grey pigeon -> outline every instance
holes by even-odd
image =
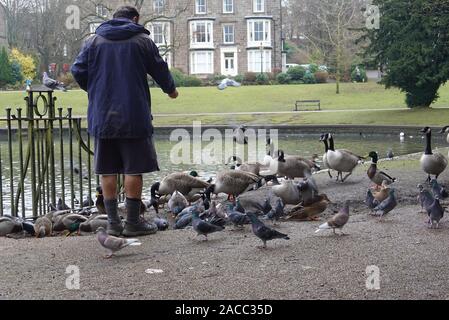
[[[153,221],[157,226],[159,231],[164,231],[168,229],[169,228],[169,224],[167,220],[159,217],[160,216],[156,216]]]
[[[337,214],[332,217],[325,223],[320,226],[319,227],[316,231],[316,233],[318,233],[324,230],[327,230],[332,229],[334,234],[336,234],[336,229],[340,230],[342,235],[345,235],[342,231],[343,227],[348,223],[350,217],[349,210],[349,203],[347,200],[346,202],[342,209]]]
[[[103,247],[108,250],[108,255],[104,258],[110,258],[117,252],[129,246],[140,246],[142,243],[137,239],[127,239],[119,238],[108,235],[104,228],[100,228],[96,230],[97,235],[97,239],[101,245]]]
[[[276,203],[276,204],[275,208],[270,211],[267,215],[267,219],[271,220],[274,224],[275,223],[280,220],[281,217],[284,216],[285,212],[284,211],[285,206],[282,200],[283,199],[278,199]]]
[[[243,226],[251,223],[250,219],[249,218],[246,214],[242,214],[242,213],[237,211],[234,209],[235,210],[228,211],[228,218],[231,223],[236,227],[243,227]]]
[[[432,194],[433,192],[434,197],[438,197],[440,199],[444,199],[448,197],[449,195],[446,189],[440,185],[436,179],[432,179],[431,182]]]
[[[197,233],[198,236],[201,235],[205,236],[207,242],[208,238],[208,235],[217,232],[223,231],[225,227],[218,226],[205,221],[201,220],[199,216],[199,212],[195,211],[194,213],[193,211],[193,219],[192,224],[193,228]]]
[[[57,89],[66,92],[67,90],[64,85],[64,84],[52,79],[48,76],[47,72],[44,72],[43,74],[43,78],[42,83],[47,87],[54,90],[55,89]]]
[[[191,225],[193,219],[193,215],[191,213],[183,216],[175,222],[174,228],[175,230],[179,230],[184,229],[190,225]]]
[[[366,198],[365,203],[369,208],[369,209],[373,210],[378,204],[373,194],[370,189],[369,191],[368,189]]]
[[[418,201],[421,206],[422,210],[423,210],[427,212],[427,208],[431,206],[434,202],[434,197],[430,191],[425,189],[424,188],[421,184],[419,186],[418,184],[419,193],[418,197]]]
[[[389,197],[381,203],[375,208],[374,207],[375,215],[380,217],[380,219],[381,219],[395,208],[396,208],[397,204],[397,200],[394,189],[391,189],[389,193]]]
[[[433,204],[427,208],[427,209],[429,213],[429,225],[431,229],[435,228],[438,229],[440,220],[444,217],[444,213],[445,209],[441,206],[439,198],[436,198]]]
[[[387,157],[389,160],[393,160],[395,155],[394,154],[392,150],[393,149],[389,149],[387,153]]]
[[[263,241],[263,248],[267,248],[267,241],[269,241],[277,239],[281,239],[290,240],[288,236],[266,226],[263,222],[259,220],[255,213],[249,212],[247,214],[251,221],[253,233],[260,239]]]
[[[226,226],[227,222],[227,220],[217,215],[213,215],[212,217],[206,220],[205,221],[216,226],[222,227],[224,228]]]

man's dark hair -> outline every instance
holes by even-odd
[[[116,11],[113,16],[114,19],[119,18],[123,18],[132,19],[136,17],[139,17],[140,15],[138,11],[135,7],[129,6],[123,6],[119,8]]]

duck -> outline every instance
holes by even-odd
[[[80,225],[88,220],[88,218],[78,214],[67,214],[65,215],[61,215],[56,218],[53,226],[53,230],[57,232],[68,231],[69,231],[69,235],[77,231],[79,232]]]
[[[332,172],[331,174],[331,169],[329,166],[327,158],[327,154],[329,150],[329,144],[327,139],[326,138],[326,134],[322,134],[320,138],[320,141],[323,142],[323,143],[325,147],[325,152],[322,159],[324,168],[328,169],[328,174],[331,179],[333,179]]]
[[[17,219],[13,217],[7,216],[2,216],[4,217],[0,217],[0,237],[3,237],[12,234],[18,233],[22,231],[23,231],[22,223]]]
[[[302,204],[295,206],[286,217],[286,220],[307,221],[318,221],[320,220],[319,216],[325,211],[327,210],[328,206],[331,202],[326,194],[322,194],[317,197],[314,202],[306,205]]]
[[[37,219],[34,225],[34,230],[36,238],[43,238],[47,236],[51,236],[52,232],[53,225],[51,220],[44,216]]]
[[[97,214],[96,215],[92,215],[86,222],[81,223],[79,229],[81,232],[92,233],[96,232],[99,228],[102,228],[107,229],[108,223],[108,215]]]
[[[176,190],[172,195],[168,203],[169,210],[176,216],[189,206],[189,204],[187,200],[184,195],[180,192]]]
[[[357,155],[352,152],[348,150],[342,149],[335,150],[333,134],[330,133],[325,136],[325,139],[329,141],[329,149],[327,153],[327,161],[330,168],[338,172],[337,181],[345,182],[352,174],[355,168],[364,157]],[[343,177],[343,173],[348,173],[344,178]]]
[[[211,199],[211,194],[213,193],[217,195],[221,193],[224,193],[228,195],[230,200],[232,198],[234,202],[236,198],[247,191],[254,185],[260,183],[263,179],[256,175],[248,172],[232,170],[223,170],[218,173],[215,180],[215,183],[208,187],[205,193],[209,202]]]
[[[383,181],[381,187],[380,185],[380,189],[378,191],[374,191],[373,193],[374,199],[378,202],[376,203],[381,203],[388,198],[390,192],[390,188],[388,183],[387,181]]]
[[[393,184],[397,179],[392,177],[383,171],[378,170],[378,153],[374,151],[371,151],[368,156],[372,159],[372,163],[367,172],[367,174],[370,180],[377,186],[381,186],[384,181],[389,185]]]
[[[178,191],[185,196],[188,196],[194,189],[196,193],[207,188],[211,185],[207,182],[202,180],[195,176],[194,176],[196,172],[192,171],[190,174],[183,172],[177,173],[173,173],[165,177],[161,182],[156,182],[151,188],[161,196],[173,194],[176,191]]]
[[[279,150],[279,155],[277,159],[272,159],[270,166],[270,171],[275,174],[282,177],[286,177],[289,179],[293,180],[296,178],[302,178],[311,177],[313,169],[320,170],[316,163],[312,160],[305,159],[299,156],[286,156],[283,150]]]
[[[432,131],[430,127],[424,127],[420,132],[425,135],[426,139],[426,145],[424,153],[420,160],[422,170],[428,175],[427,181],[430,182],[431,180],[431,176],[434,175],[436,180],[447,167],[448,161],[441,153],[437,152],[432,152],[431,142],[432,138]]]
[[[285,205],[296,205],[302,201],[302,196],[297,184],[292,180],[286,180],[281,183],[281,184],[277,186],[273,186],[272,188],[273,194],[280,198],[281,198]]]

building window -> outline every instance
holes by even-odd
[[[249,50],[248,53],[248,72],[254,72],[258,73],[263,72],[267,73],[272,71],[272,64],[271,60],[272,56],[272,51],[270,50]]]
[[[256,13],[264,12],[265,11],[264,0],[253,0],[253,11]]]
[[[271,46],[271,20],[248,20],[248,46],[250,47],[263,45],[266,46]]]
[[[234,1],[232,0],[223,0],[223,13],[233,13],[234,11]]]
[[[213,21],[191,21],[191,47],[201,48],[208,47],[206,48],[213,47]]]
[[[224,41],[222,41],[226,44],[233,44],[235,41],[235,32],[234,25],[224,25],[223,27],[224,37]]]
[[[97,6],[96,4],[96,14],[98,17],[107,18],[109,13],[107,8],[103,5],[102,4],[98,4]]]
[[[166,45],[170,45],[170,23],[168,22],[152,22],[147,25],[147,27],[150,31],[151,32],[150,36],[155,43],[155,44],[159,46]]]
[[[206,0],[195,0],[196,6],[195,4],[196,9],[195,10],[196,14],[206,14]]]
[[[165,4],[165,0],[154,0],[153,3],[153,8],[155,13],[160,14],[164,12]]]
[[[90,22],[89,27],[90,34],[95,34],[97,29],[101,24],[102,23],[91,23]]]
[[[213,60],[214,56],[213,51],[193,51],[195,52],[191,52],[191,74],[213,74],[214,70]]]

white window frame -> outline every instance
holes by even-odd
[[[214,72],[214,51],[209,50],[211,51],[192,51],[190,54],[190,73],[193,74],[213,74]],[[199,68],[198,63],[198,58],[200,55],[204,55],[208,61],[206,63],[206,68]]]
[[[95,34],[97,29],[102,23],[100,22],[91,22],[89,25],[89,30],[90,34]]]
[[[147,24],[147,28],[149,29],[150,33],[150,37],[155,43],[158,47],[163,46],[167,46],[171,45],[171,33],[170,35],[171,29],[170,22],[164,21],[154,21],[156,22],[151,22]],[[155,25],[162,26],[163,31],[162,38],[163,36],[162,42],[157,42],[154,36],[156,33],[154,32],[155,28]]]
[[[214,26],[213,21],[209,20],[195,20],[190,22],[190,40],[191,48],[195,49],[200,48],[198,49],[205,48],[214,48]],[[206,41],[202,42],[198,42],[197,35],[196,36],[198,26],[204,24],[205,32],[205,37]]]
[[[256,13],[261,13],[265,12],[265,1],[263,0],[253,0],[253,12]],[[258,8],[259,6],[260,4],[260,8]]]
[[[195,13],[198,14],[206,14],[207,12],[207,0],[195,0]]]
[[[262,45],[267,47],[271,47],[272,43],[271,33],[272,33],[271,27],[273,22],[269,19],[248,19],[247,25],[248,35],[248,47],[259,47]],[[256,40],[255,37],[255,27],[256,23],[263,23],[263,38],[261,41],[260,39]]]
[[[235,25],[233,24],[224,24],[223,27],[223,43],[226,44],[235,44]],[[226,28],[228,27],[232,27],[233,32],[232,33],[232,42],[226,41]]]
[[[223,0],[223,13],[227,14],[232,13],[234,13],[234,0]],[[229,1],[230,1],[231,8],[232,8],[231,10],[227,10],[227,6],[230,4],[226,2]]]
[[[261,72],[261,50],[253,49],[255,50],[248,50],[248,72],[252,72],[259,73]],[[263,52],[263,72],[266,73],[272,72],[272,50],[270,49],[264,49]]]
[[[153,9],[155,13],[160,14],[164,12],[165,8],[165,0],[153,0]]]
[[[96,12],[96,14],[98,17],[107,18],[109,13],[109,11],[107,7],[102,4],[97,4],[95,8]]]

